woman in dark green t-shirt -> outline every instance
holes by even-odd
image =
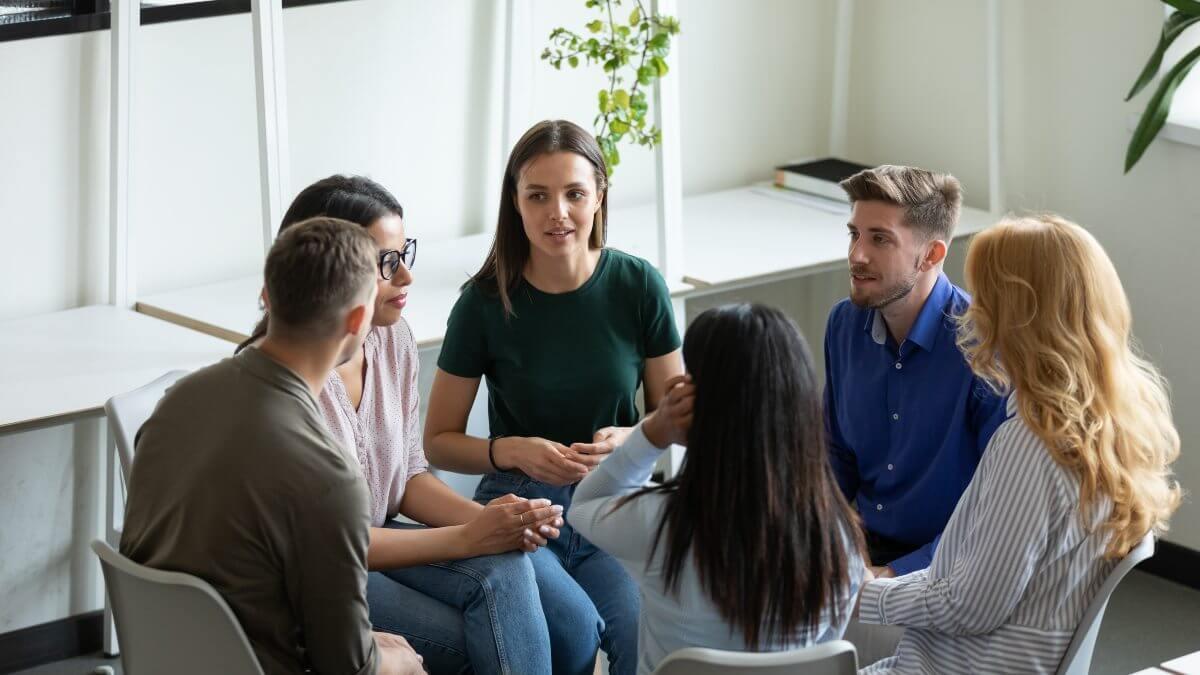
[[[510,492],[526,498],[544,497],[568,507],[577,482],[622,440],[639,417],[635,396],[643,382],[647,404],[661,400],[668,379],[683,372],[679,339],[666,283],[647,261],[604,246],[607,223],[607,170],[594,137],[567,121],[546,121],[532,127],[513,148],[505,173],[495,242],[481,270],[467,283],[450,317],[431,394],[425,430],[425,451],[432,464],[454,471],[485,474],[475,498],[484,501]],[[562,611],[578,622],[580,614],[598,614],[603,627],[595,636],[580,635],[581,640],[594,639],[608,654],[612,674],[636,672],[639,589],[615,559],[588,543],[567,524],[558,539],[531,555],[542,596],[559,598]],[[490,439],[465,435],[467,417],[482,377],[488,378]],[[591,672],[587,664],[561,663],[553,653],[555,672]]]

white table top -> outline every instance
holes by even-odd
[[[848,243],[846,226],[850,211],[847,205],[764,184],[693,196],[683,200],[685,281],[698,288],[693,294],[722,291],[845,267]],[[655,207],[651,204],[635,208],[616,210],[610,214],[610,241],[620,249],[620,239],[628,238],[637,244],[642,256],[651,259],[657,253]],[[994,223],[996,218],[986,211],[964,208],[954,238],[972,235]]]
[[[667,281],[673,297],[711,293],[824,271],[846,265],[848,206],[763,184],[684,198],[684,278]],[[436,347],[442,340],[447,319],[459,293],[459,287],[482,264],[493,238],[489,232],[449,240],[421,242],[414,274],[416,278],[404,315],[413,329],[419,348]],[[261,315],[258,299],[262,283],[260,274],[238,279],[144,297],[137,304],[138,311],[234,342],[244,341]],[[608,245],[656,262],[658,248],[655,204],[610,211]],[[956,237],[977,233],[995,220],[989,213],[964,207]]]
[[[11,433],[57,424],[100,413],[107,398],[140,386],[173,369],[193,369],[212,363],[232,354],[227,342],[128,310],[105,305],[98,305],[0,322],[0,352],[5,358],[0,364],[0,433]]]
[[[489,250],[493,235],[489,232],[455,239],[420,243],[414,273],[415,279],[404,315],[414,332],[418,348],[434,347],[441,343],[450,312],[458,298],[462,284],[479,269]],[[261,274],[233,280],[148,296],[137,302],[137,311],[233,342],[245,340],[261,316],[258,301],[262,286]],[[678,282],[669,285],[673,294],[682,296],[692,289],[689,285]],[[644,256],[641,241],[618,248]]]

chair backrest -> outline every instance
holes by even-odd
[[[1092,600],[1075,632],[1057,672],[1058,675],[1088,675],[1096,640],[1109,599],[1121,581],[1135,566],[1153,555],[1155,547],[1153,533],[1148,533],[1139,544],[1124,557],[1110,574]]]
[[[686,648],[675,651],[660,663],[654,672],[655,675],[727,675],[737,673],[750,673],[754,675],[855,675],[857,668],[857,658],[854,646],[849,641],[837,640],[801,649],[781,652],[739,652],[700,648]]]
[[[129,560],[104,542],[95,539],[91,545],[100,560],[120,642],[122,663],[125,675],[147,675],[170,672],[176,675],[210,675],[215,672],[230,675],[262,675],[263,671],[237,619],[220,595],[207,582],[188,574],[151,569]]]
[[[114,396],[107,401],[104,406],[109,429],[119,454],[123,476],[127,485],[129,479],[134,452],[135,438],[138,431],[149,417],[167,389],[189,372],[185,370],[172,370],[149,383],[131,391]]]

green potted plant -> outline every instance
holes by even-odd
[[[621,160],[617,145],[622,141],[650,148],[661,142],[661,130],[647,123],[648,100],[646,90],[669,71],[666,61],[671,45],[671,37],[679,32],[679,22],[674,17],[647,12],[641,0],[634,0],[632,10],[627,16],[621,8],[622,0],[585,0],[586,8],[598,10],[600,17],[587,23],[583,33],[556,27],[549,36],[550,44],[541,54],[541,59],[560,70],[565,62],[571,69],[584,65],[600,64],[608,75],[608,85],[598,92],[598,113],[594,120],[595,134],[611,175]]]
[[[1144,110],[1128,146],[1125,163],[1125,173],[1129,172],[1140,159],[1149,145],[1165,125],[1175,92],[1200,58],[1200,45],[1187,53],[1166,72]],[[1168,47],[1190,27],[1200,21],[1200,0],[1161,0],[1175,10],[1165,19],[1157,46],[1127,96],[1126,101],[1130,100],[1154,80],[1163,66],[1163,60]]]

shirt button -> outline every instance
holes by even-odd
[[[891,471],[894,469],[894,465],[892,464],[888,464],[887,467],[888,470]]]
[[[898,370],[902,369],[902,363],[898,362],[895,363],[895,368]]]
[[[893,413],[892,416],[892,418],[894,421],[899,420],[900,417],[898,413]]]
[[[883,508],[882,504],[877,504],[876,508],[878,512],[883,510]]]

